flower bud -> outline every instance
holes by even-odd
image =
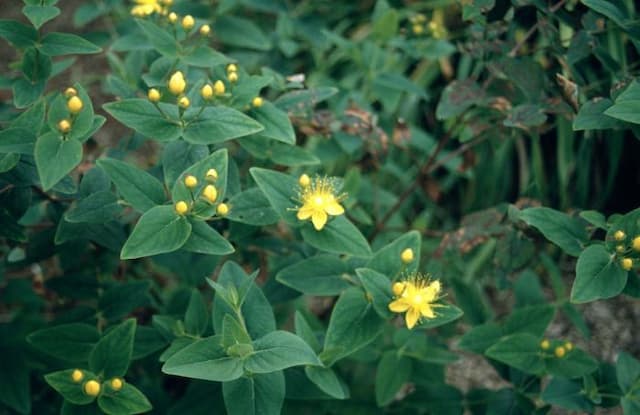
[[[183,93],[186,87],[186,82],[183,75],[181,71],[177,71],[170,77],[168,85],[170,92],[175,95],[179,95]]]
[[[214,181],[218,179],[218,173],[216,169],[212,168],[206,172],[206,179]]]
[[[234,83],[238,81],[238,76],[237,72],[231,72],[228,74],[228,78],[229,82]]]
[[[58,122],[58,128],[62,133],[66,133],[69,132],[71,128],[71,124],[69,120],[65,119],[62,120]]]
[[[216,201],[218,194],[217,190],[214,185],[208,185],[204,188],[203,193],[204,197],[210,202],[213,203]]]
[[[228,74],[233,72],[237,72],[237,67],[236,65],[232,63],[227,66],[227,70],[226,68]]]
[[[208,36],[210,33],[210,27],[208,24],[204,24],[206,25],[201,26],[199,30],[200,35],[204,36]]]
[[[68,87],[64,92],[65,97],[70,98],[77,95],[77,91],[76,89],[72,87]]]
[[[214,90],[212,86],[208,84],[207,84],[203,86],[201,90],[201,95],[203,99],[207,100],[211,99],[214,94]]]
[[[154,103],[159,101],[161,97],[160,92],[155,88],[151,88],[148,92],[148,98],[151,102],[155,102]]]
[[[614,239],[617,241],[622,241],[626,238],[626,234],[621,230],[619,230],[614,233]]]
[[[623,258],[621,261],[621,267],[626,271],[628,271],[632,269],[633,265],[633,260],[630,258]]]
[[[263,100],[262,98],[258,96],[259,97],[254,97],[252,101],[252,106],[256,108],[258,108],[262,106],[263,104]]]
[[[170,12],[168,16],[168,19],[170,23],[175,23],[178,19],[178,17],[176,13],[174,12]]]
[[[567,351],[571,351],[573,348],[573,344],[571,342],[567,341],[564,346]]]
[[[178,104],[181,108],[185,109],[189,107],[190,106],[190,102],[188,98],[185,95],[178,100]]]
[[[633,250],[640,252],[640,236],[636,236],[632,241],[632,246]]]
[[[179,215],[183,215],[187,212],[189,208],[186,202],[184,201],[178,201],[175,205],[175,210]]]
[[[114,378],[110,381],[110,385],[111,387],[114,391],[118,391],[122,389],[123,385],[123,383],[122,379],[118,378]]]
[[[565,348],[563,346],[559,346],[555,348],[554,353],[556,357],[561,358],[565,356],[566,352]]]
[[[73,96],[68,99],[67,103],[67,107],[69,111],[73,114],[77,114],[81,111],[83,107],[83,103],[81,99],[77,96]]]
[[[71,375],[73,382],[77,383],[81,382],[84,378],[84,374],[81,370],[77,369],[74,369]]]
[[[182,23],[182,28],[187,31],[191,30],[194,26],[195,25],[195,21],[193,17],[190,15],[186,15],[182,20],[181,25]]]
[[[220,80],[218,80],[214,83],[213,88],[214,92],[216,96],[220,96],[224,94],[225,92],[225,84]]]
[[[540,344],[540,348],[544,350],[545,350],[549,349],[550,345],[550,343],[548,339],[543,339]]]
[[[90,380],[85,383],[85,384],[83,389],[85,394],[94,397],[99,395],[101,389],[101,385],[95,380]]]
[[[307,187],[310,185],[311,181],[310,177],[306,174],[302,174],[299,178],[298,182],[301,187]]]
[[[415,24],[413,25],[412,26],[412,31],[415,35],[419,35],[423,33],[424,31],[424,27],[420,24]]]
[[[408,249],[403,250],[401,254],[401,258],[402,262],[406,264],[411,263],[414,259],[414,253],[412,249],[410,248],[406,248]]]
[[[192,175],[189,175],[185,177],[184,182],[185,186],[189,188],[193,188],[197,186],[198,182],[198,181],[196,177]]]
[[[620,253],[624,253],[625,249],[625,246],[621,244],[620,244],[616,246],[616,252]]]
[[[221,216],[225,216],[227,215],[229,211],[229,207],[228,205],[224,203],[220,203],[217,207],[216,212],[217,210],[217,214]]]
[[[392,287],[392,290],[395,296],[401,296],[404,291],[406,284],[403,282],[395,282]]]

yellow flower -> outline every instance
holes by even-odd
[[[67,103],[67,107],[69,111],[73,114],[77,114],[81,111],[83,107],[83,103],[81,99],[77,96],[73,96],[68,99]]]
[[[189,30],[193,28],[195,24],[195,22],[194,18],[190,15],[185,15],[187,16],[183,17],[181,24],[182,24],[183,29],[188,31]]]
[[[178,201],[175,205],[175,210],[179,215],[183,215],[187,212],[189,208],[186,202],[184,201]]]
[[[622,231],[621,230],[617,230],[614,234],[614,239],[617,241],[621,241],[625,239],[626,238],[626,234]]]
[[[204,189],[202,194],[204,195],[204,196],[209,202],[214,203],[216,200],[218,195],[217,190],[214,185],[207,185]]]
[[[252,106],[256,108],[258,108],[262,106],[263,104],[263,98],[259,97],[254,97],[252,101]]]
[[[101,385],[95,380],[88,380],[90,381],[86,382],[83,389],[84,389],[85,394],[95,397],[95,396],[99,395],[101,389]]]
[[[638,251],[640,252],[640,236],[636,236],[633,240],[632,242],[632,246],[633,250]]]
[[[172,74],[170,78],[168,83],[168,87],[171,93],[175,95],[179,95],[183,93],[186,87],[186,82],[183,75],[181,71],[177,71]]]
[[[123,385],[123,383],[122,379],[118,378],[114,378],[110,381],[110,385],[111,387],[114,391],[118,391],[122,389]]]
[[[207,100],[211,99],[214,94],[214,90],[212,86],[208,84],[207,84],[203,86],[201,90],[201,95],[203,99]]]
[[[565,356],[566,352],[565,348],[563,346],[559,346],[555,348],[554,353],[556,357],[561,358]]]
[[[410,248],[406,248],[408,249],[403,250],[401,254],[401,258],[402,262],[406,264],[411,263],[414,259],[414,253],[412,249]]]
[[[201,26],[199,30],[199,33],[203,36],[208,36],[210,33],[210,27],[208,24],[204,24],[206,25]]]
[[[630,258],[623,258],[621,261],[621,266],[624,270],[628,271],[632,269],[633,265],[633,260]]]
[[[69,120],[65,119],[62,120],[58,122],[58,128],[62,133],[66,133],[69,132],[71,128],[71,124]]]
[[[404,282],[404,286],[400,294],[396,294],[396,297],[388,306],[391,311],[397,313],[405,313],[405,321],[408,328],[412,329],[422,317],[432,319],[436,317],[434,309],[440,305],[433,303],[438,300],[441,289],[441,285],[439,281],[431,281],[420,274],[416,274]],[[400,290],[396,282],[393,287],[394,293]]]
[[[157,102],[160,100],[161,96],[159,91],[155,88],[151,88],[148,92],[148,99],[152,102]]]
[[[155,0],[133,0],[137,4],[131,9],[131,13],[133,16],[140,17],[147,16],[162,10],[162,6],[160,5],[159,1]]]
[[[550,343],[548,339],[543,339],[540,344],[540,347],[544,350],[545,350],[549,349],[550,345]]]
[[[228,73],[228,80],[232,83],[234,83],[238,81],[238,76],[237,72],[232,72]]]
[[[217,207],[216,210],[218,215],[222,216],[226,216],[227,215],[229,211],[229,207],[228,205],[224,203],[220,203]]]
[[[190,106],[190,102],[188,98],[185,95],[178,100],[178,104],[181,108],[185,109],[189,107]]]
[[[77,91],[76,89],[72,87],[69,87],[65,90],[64,95],[68,98],[69,98],[77,95]]]
[[[297,218],[302,221],[310,219],[315,229],[319,231],[325,226],[329,215],[334,216],[338,216],[344,214],[344,209],[340,202],[344,197],[344,195],[336,195],[334,183],[331,179],[318,177],[313,180],[309,186],[301,186],[299,197],[302,206],[298,208]]]
[[[216,80],[216,81],[213,86],[213,89],[216,96],[219,96],[224,94],[225,92],[225,84],[220,80]]]
[[[84,377],[84,373],[80,370],[78,369],[74,369],[71,375],[73,382],[78,383],[82,381]]]
[[[184,182],[185,186],[189,188],[193,188],[197,186],[198,182],[198,181],[196,177],[192,175],[189,175],[185,177]]]

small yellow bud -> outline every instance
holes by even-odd
[[[175,95],[179,95],[183,93],[186,87],[186,82],[183,75],[181,71],[177,71],[170,77],[168,85],[170,92]]]
[[[208,24],[204,24],[206,25],[201,26],[199,30],[199,33],[203,36],[207,36],[210,34],[210,30],[211,30],[209,25]]]
[[[194,27],[195,23],[195,22],[194,18],[190,15],[186,15],[182,20],[182,22],[181,23],[184,30],[190,30]]]
[[[198,181],[196,177],[192,175],[189,175],[185,177],[184,182],[185,186],[189,188],[193,188],[197,186],[198,182]]]
[[[301,187],[307,187],[310,185],[311,181],[310,177],[306,174],[302,174],[299,178],[298,182]]]
[[[189,107],[190,106],[190,102],[188,98],[185,95],[178,100],[178,104],[181,108],[185,109]]]
[[[414,259],[414,253],[412,249],[410,248],[406,248],[408,249],[403,250],[401,254],[401,258],[402,262],[406,264],[411,263]]]
[[[189,208],[186,202],[184,201],[178,201],[175,205],[175,210],[179,215],[183,215],[187,212]]]
[[[263,104],[263,100],[262,98],[258,96],[259,97],[254,97],[252,101],[252,106],[256,108],[258,108],[262,106]]]
[[[238,81],[238,76],[237,72],[232,72],[228,74],[228,78],[229,82],[234,83]]]
[[[216,212],[217,210],[217,214],[221,216],[225,216],[227,215],[229,211],[229,207],[228,205],[224,203],[220,203],[217,207]]]
[[[64,95],[68,98],[72,97],[77,95],[77,91],[76,89],[72,87],[68,87],[64,92]]]
[[[640,252],[640,236],[636,236],[632,241],[632,246],[633,250]]]
[[[625,246],[621,244],[620,244],[616,246],[616,252],[621,253],[623,253],[625,250]]]
[[[429,29],[433,32],[437,31],[439,28],[440,27],[438,23],[437,22],[432,20],[428,24]]]
[[[174,12],[170,12],[168,16],[168,19],[170,23],[175,23],[178,19],[178,15]]]
[[[621,266],[624,270],[628,271],[632,269],[633,265],[633,260],[630,258],[623,258],[621,261]]]
[[[555,348],[554,353],[556,357],[561,358],[565,356],[566,352],[565,348],[563,346],[559,346]]]
[[[73,114],[77,114],[81,111],[83,107],[83,103],[81,99],[77,96],[73,96],[68,99],[67,103],[67,107],[69,111]]]
[[[159,91],[155,88],[151,88],[148,92],[148,99],[152,102],[157,102],[160,100],[161,96]]]
[[[395,282],[392,287],[393,294],[396,296],[400,296],[404,292],[405,286],[406,284],[403,282]]]
[[[549,340],[545,339],[543,339],[540,344],[541,349],[545,350],[549,349],[550,345],[550,344]]]
[[[66,133],[69,132],[71,128],[71,124],[69,120],[65,119],[62,120],[58,122],[58,128],[62,133]]]
[[[573,348],[573,344],[571,342],[567,341],[564,346],[567,351],[571,351]]]
[[[101,385],[95,380],[90,380],[85,383],[83,390],[84,389],[85,394],[89,395],[94,397],[99,395],[101,389]]]
[[[227,66],[227,72],[228,74],[233,72],[237,72],[237,67],[236,65],[232,63]]]
[[[123,380],[119,378],[114,378],[110,381],[110,385],[111,387],[114,391],[118,391],[122,389],[123,385]]]
[[[217,80],[214,84],[213,86],[214,92],[216,96],[220,96],[224,94],[225,92],[225,85],[221,80]]]
[[[81,370],[77,369],[74,369],[71,375],[73,382],[77,383],[81,382],[84,378],[84,374]]]
[[[415,24],[412,26],[412,30],[414,34],[419,35],[423,33],[424,31],[424,27],[420,24]]]
[[[218,173],[216,169],[212,168],[206,172],[206,179],[214,181],[218,179]]]
[[[213,203],[216,201],[218,194],[217,189],[212,185],[208,185],[204,188],[203,193],[204,197],[210,202]]]
[[[621,230],[619,230],[614,233],[614,239],[617,241],[622,241],[626,238],[626,234]]]
[[[203,86],[201,90],[201,95],[203,99],[207,100],[211,99],[214,94],[214,90],[212,86],[208,84],[207,84]]]

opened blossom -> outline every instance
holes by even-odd
[[[325,226],[330,216],[338,216],[344,214],[344,208],[340,203],[345,196],[336,194],[336,188],[333,181],[327,177],[321,178],[319,177],[309,181],[300,181],[301,187],[299,198],[302,205],[298,208],[297,217],[300,221],[305,221],[310,219],[315,229],[319,232]]]
[[[439,298],[441,290],[441,285],[439,281],[430,281],[427,277],[417,274],[404,281],[394,283],[393,287],[393,291],[396,297],[388,306],[391,311],[397,313],[405,313],[405,318],[406,326],[411,329],[423,318],[432,319],[436,317],[435,309],[441,305],[435,303]]]

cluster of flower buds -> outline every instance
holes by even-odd
[[[200,197],[210,204],[215,204],[218,199],[218,190],[214,184],[218,178],[218,173],[216,169],[211,168],[206,172],[205,177],[206,185],[200,189],[199,195],[192,194],[192,199],[190,203],[186,201],[182,200],[176,202],[174,207],[176,212],[180,215],[186,215],[191,209],[196,200]],[[193,175],[187,175],[183,180],[184,185],[193,192],[195,191],[199,184],[198,178]],[[228,214],[229,210],[229,206],[224,203],[219,203],[216,207],[216,211],[219,216],[224,216]]]
[[[67,98],[67,102],[66,106],[71,116],[69,119],[66,118],[59,121],[57,125],[60,132],[64,134],[68,133],[71,130],[72,124],[75,118],[82,110],[84,106],[82,99],[78,95],[78,93],[76,89],[72,87],[68,87],[64,92],[65,97]]]
[[[572,350],[574,346],[569,340],[565,342],[561,342],[555,346],[553,350],[553,354],[558,358],[563,358],[566,354]],[[552,346],[551,342],[547,339],[543,339],[540,343],[540,348],[545,351],[549,350]]]
[[[82,392],[91,397],[97,397],[103,391],[103,385],[107,385],[111,390],[113,392],[118,392],[124,387],[124,381],[122,378],[116,377],[110,379],[102,384],[96,379],[89,379],[85,381],[86,377],[85,373],[80,369],[74,369],[71,373],[71,381],[76,384],[81,384]]]
[[[628,238],[626,233],[622,230],[618,230],[613,233],[613,238],[616,243],[616,251],[620,259],[620,265],[623,270],[630,271],[636,264],[639,258],[633,258],[630,256],[640,254],[640,236],[636,236],[632,239]]]

